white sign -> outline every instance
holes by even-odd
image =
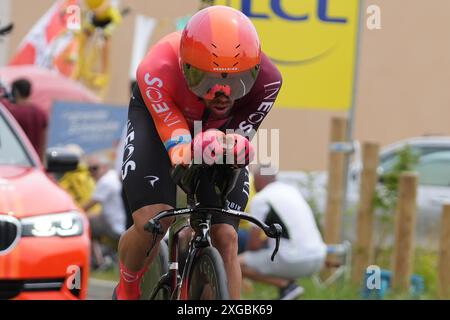
[[[157,24],[157,20],[153,18],[142,15],[138,15],[136,18],[135,23],[134,39],[132,55],[130,70],[130,80],[136,80],[136,71],[140,63],[146,55],[148,48],[148,46],[155,28]]]

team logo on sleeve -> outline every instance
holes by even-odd
[[[122,166],[122,180],[126,180],[125,179],[130,171],[135,171],[136,169],[136,162],[132,160],[132,157],[134,153],[135,149],[134,143],[135,135],[134,129],[130,120],[128,120],[127,127],[127,134],[125,144],[126,142],[124,153],[124,160]]]

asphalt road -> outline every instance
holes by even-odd
[[[89,281],[88,295],[87,299],[90,300],[111,300],[112,298],[112,294],[113,290],[117,283],[109,281],[95,279],[91,278]]]

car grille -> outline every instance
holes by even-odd
[[[21,231],[21,225],[19,221],[15,218],[10,216],[6,216],[0,215],[0,255],[7,253],[13,249],[17,243],[19,239]]]
[[[60,278],[57,279],[50,279],[28,280],[0,280],[0,300],[11,299],[16,297],[22,292],[27,292],[40,291],[38,292],[47,291],[60,291],[65,280]]]

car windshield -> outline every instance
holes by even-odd
[[[12,130],[11,126],[7,122],[7,121],[1,111],[0,113],[0,165],[9,165],[28,166],[32,166],[32,163],[23,145],[19,140],[17,136]]]
[[[426,185],[448,187],[450,186],[450,151],[442,151],[429,154],[424,156],[420,158],[420,161],[416,168],[419,175],[419,179],[421,184]]]
[[[419,183],[422,185],[443,186],[450,187],[450,148],[444,146],[440,147],[422,147],[412,146],[411,150],[413,154],[419,157],[419,162],[413,169],[419,173]],[[393,152],[382,157],[380,161],[380,165],[384,173],[392,171],[394,165],[398,160],[398,152]]]
[[[399,160],[398,156],[399,152],[401,149],[395,151],[381,157],[380,161],[380,165],[383,169],[383,173],[391,172],[393,170],[394,166],[398,161]],[[430,148],[420,148],[415,146],[411,146],[411,151],[414,156],[419,157],[425,154],[430,153],[431,150],[435,151],[434,149]]]

